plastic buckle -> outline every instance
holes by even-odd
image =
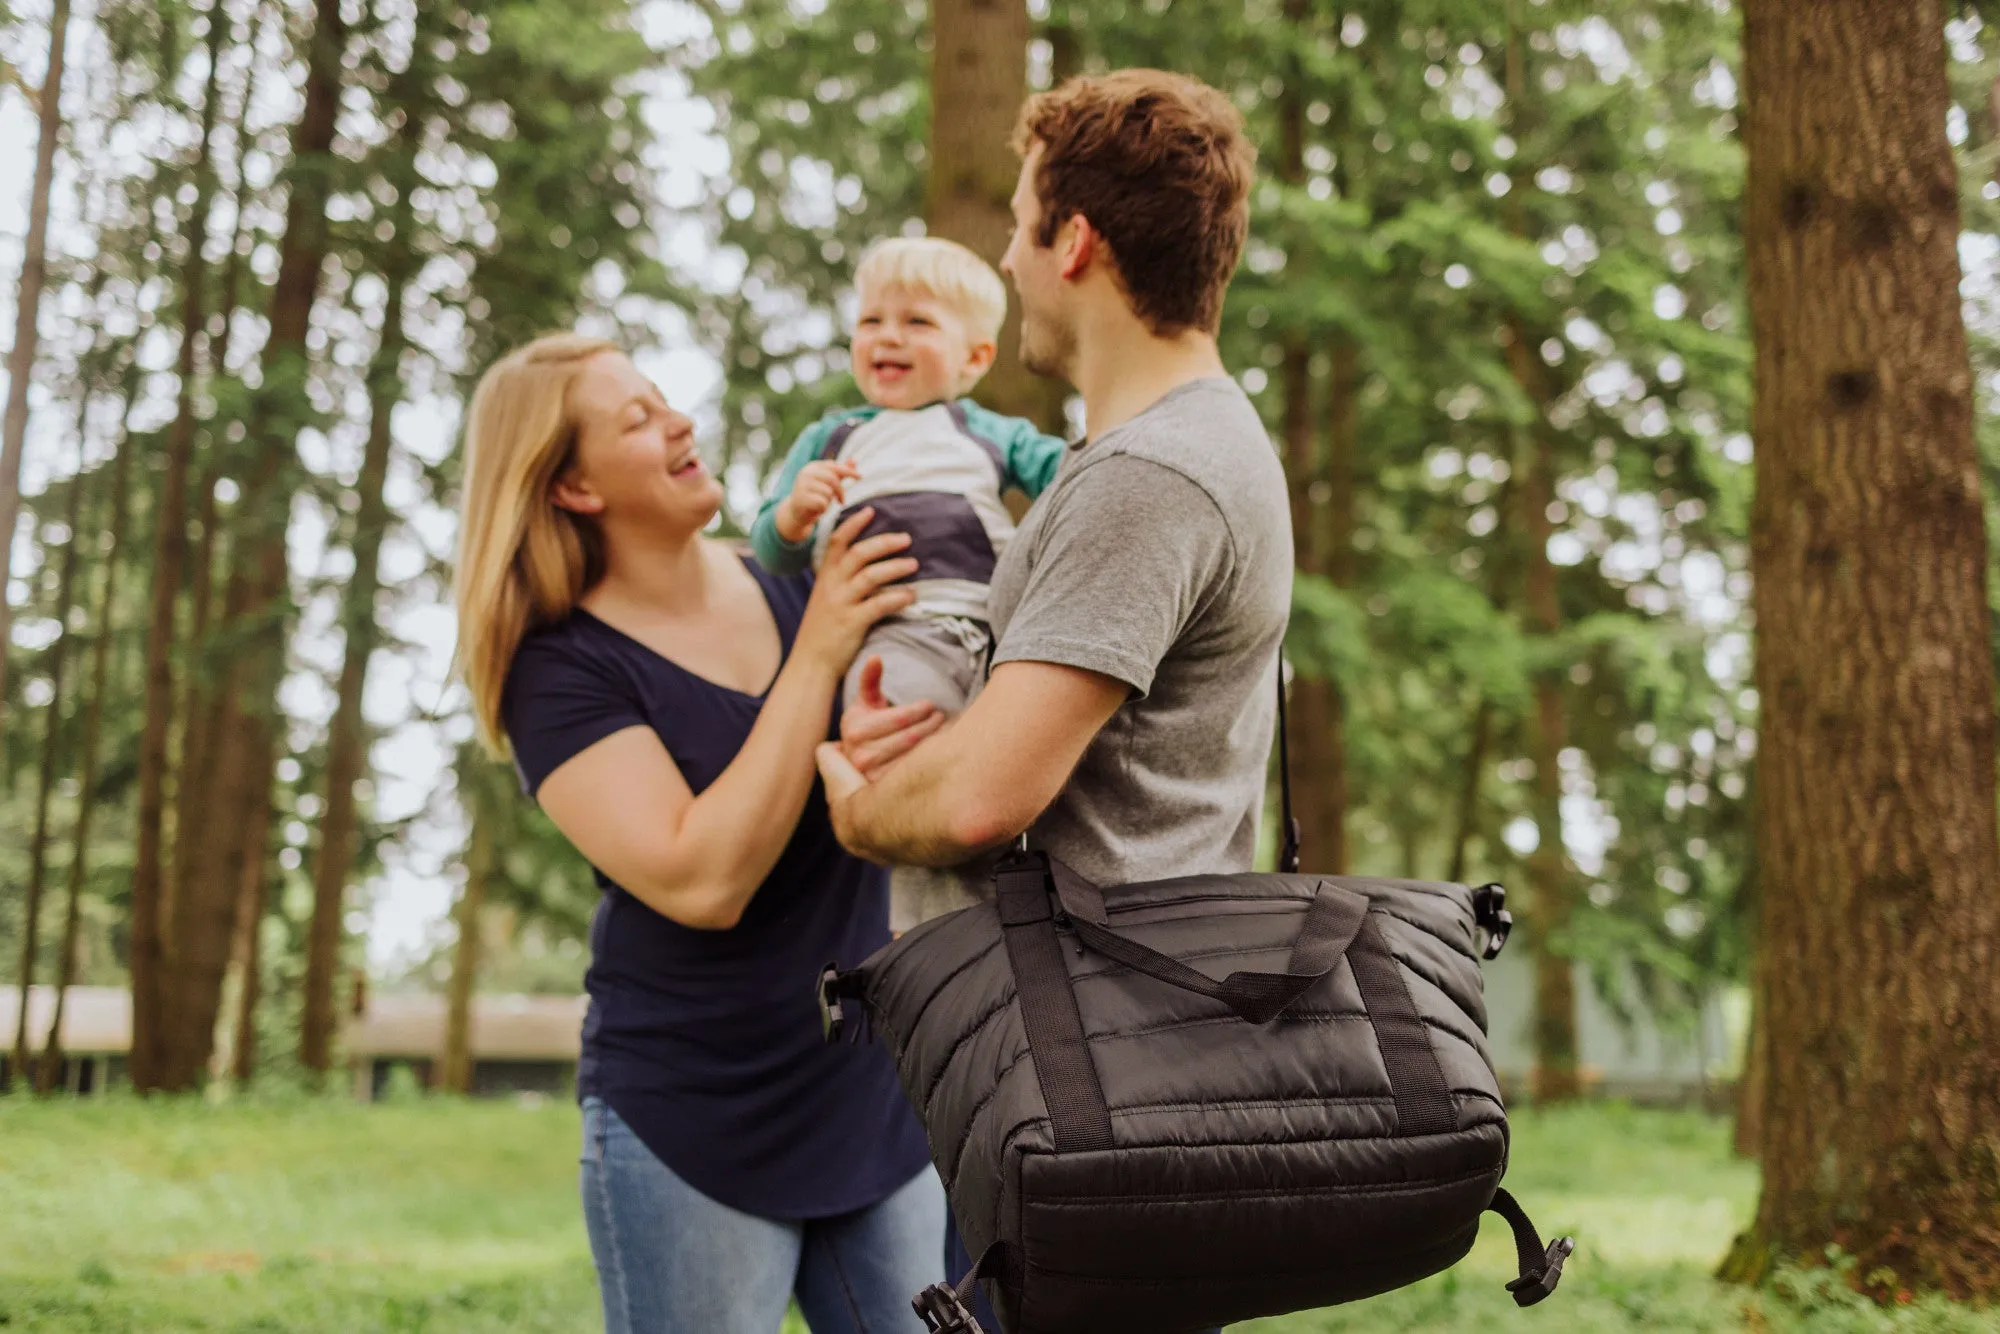
[[[1506,891],[1499,883],[1488,883],[1472,890],[1472,899],[1477,926],[1486,933],[1486,939],[1481,951],[1481,957],[1489,962],[1498,957],[1508,940],[1513,922],[1512,914],[1505,909]]]
[[[837,989],[839,971],[836,965],[828,963],[819,976],[817,994],[824,1041],[829,1044],[837,1041],[844,1031],[845,1021],[843,1004]]]
[[[1538,1303],[1553,1293],[1561,1278],[1564,1262],[1573,1252],[1575,1244],[1572,1237],[1557,1237],[1546,1249],[1543,1269],[1539,1274],[1523,1276],[1505,1285],[1519,1307],[1525,1308]]]
[[[973,1313],[966,1307],[952,1288],[941,1283],[925,1288],[912,1302],[913,1309],[931,1334],[984,1334]]]

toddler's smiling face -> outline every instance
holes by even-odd
[[[851,347],[852,374],[867,401],[888,409],[911,410],[959,396],[991,365],[993,344],[975,338],[963,317],[938,296],[906,285],[890,283],[863,287]]]

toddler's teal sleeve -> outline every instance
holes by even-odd
[[[803,431],[788,453],[751,527],[750,538],[753,553],[762,567],[776,575],[795,575],[809,568],[814,542],[810,533],[802,543],[789,543],[777,530],[775,516],[778,505],[790,493],[803,467],[818,458],[835,429],[856,413],[842,412],[830,414]]]
[[[1031,498],[1038,496],[1052,481],[1068,446],[1063,439],[1043,432],[1033,423],[1023,418],[1001,415],[965,399],[962,405],[968,427],[990,443],[1000,454],[1003,464],[1003,485],[1016,486]]]

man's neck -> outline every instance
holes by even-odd
[[[606,537],[607,565],[603,578],[582,598],[587,610],[674,616],[697,611],[706,603],[710,589],[710,566],[706,545],[697,534],[665,536],[655,533],[623,531]]]
[[[1226,375],[1214,338],[1203,332],[1191,330],[1165,337],[1155,335],[1127,309],[1121,309],[1094,328],[1079,328],[1072,383],[1084,400],[1087,435],[1093,440],[1140,414],[1176,388],[1196,380]]]

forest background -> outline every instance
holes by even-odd
[[[95,0],[7,0],[0,39],[0,271],[17,271],[0,519],[17,503],[0,617],[0,959],[21,980],[131,986],[139,1000],[133,1082],[164,1091],[273,1078],[310,1082],[339,1062],[337,1018],[356,981],[469,991],[576,991],[595,894],[586,871],[500,767],[473,748],[464,692],[449,681],[449,569],[463,397],[495,354],[539,331],[572,326],[621,338],[700,427],[729,499],[721,530],[741,533],[788,442],[823,410],[852,398],[842,342],[853,261],[871,238],[933,230],[998,257],[1016,165],[1005,141],[1022,94],[1076,73],[1140,64],[1192,72],[1232,95],[1261,151],[1250,244],[1223,318],[1224,358],[1263,413],[1291,479],[1298,573],[1290,638],[1299,794],[1310,867],[1508,884],[1535,967],[1534,1100],[1578,1095],[1576,959],[1605,999],[1685,1026],[1724,988],[1755,995],[1741,1142],[1755,1151],[1772,1033],[1758,961],[1767,909],[1754,794],[1763,717],[1753,652],[1753,339],[1746,257],[1779,235],[1746,193],[1744,12],[1726,0],[646,0]],[[1918,31],[1844,3],[1797,41],[1839,49],[1868,88],[1868,43],[1911,42],[1917,110],[1871,146],[1899,166],[1946,154],[1961,288],[1938,292],[1970,338],[1969,418],[1938,437],[1975,452],[1991,531],[2000,314],[2000,25],[1978,5],[1922,5]],[[1075,435],[1081,407],[1004,356],[981,397]],[[1764,80],[1770,121],[1809,116],[1779,79]],[[25,1084],[46,1035],[2,1034]],[[1895,650],[1857,632],[1841,651],[1889,663]],[[1892,214],[1882,251],[1910,240]]]

